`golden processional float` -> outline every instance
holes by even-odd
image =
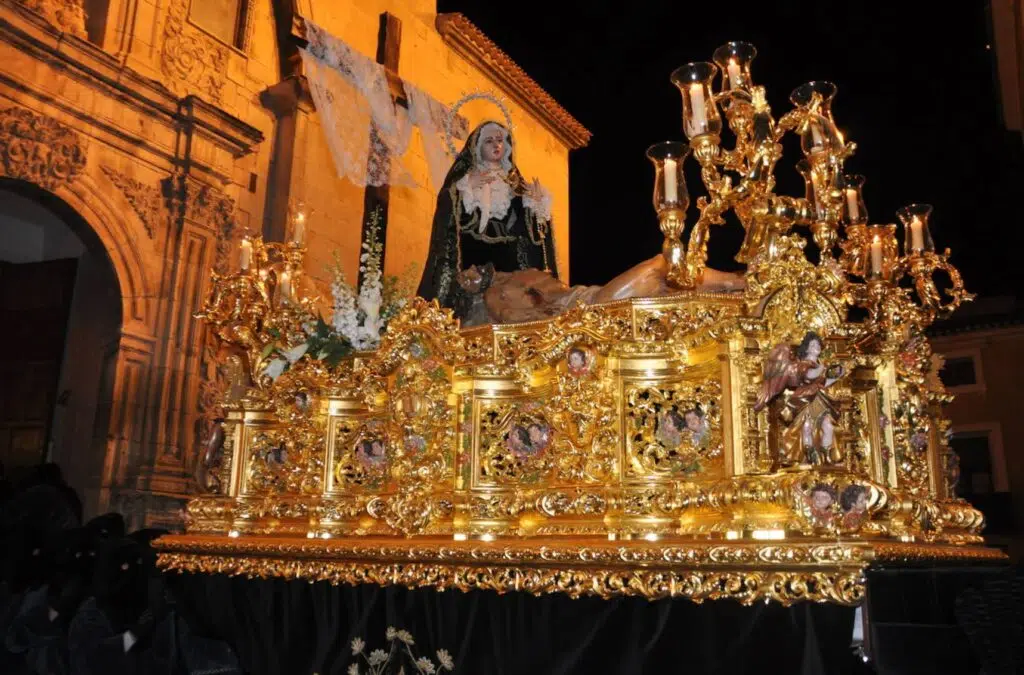
[[[223,439],[203,460],[208,492],[187,506],[187,533],[158,541],[164,570],[424,587],[622,596],[858,603],[865,591],[865,568],[871,564],[996,559],[1003,554],[982,545],[983,514],[955,495],[957,468],[941,406],[948,401],[924,330],[970,298],[946,253],[936,253],[929,229],[929,205],[901,208],[902,256],[895,224],[870,224],[862,193],[863,177],[844,175],[844,162],[856,149],[837,132],[830,107],[836,86],[812,81],[791,93],[792,110],[776,120],[749,70],[756,50],[746,43],[729,43],[715,52],[714,63],[685,64],[670,78],[682,93],[684,129],[691,145],[667,141],[647,151],[655,167],[655,198],[674,295],[573,308],[547,321],[462,329],[449,311],[417,298],[390,320],[377,348],[335,359],[325,342],[274,379],[268,374],[269,346],[306,344],[313,300],[293,294],[303,273],[302,244],[242,241],[242,270],[215,279],[202,316],[218,337],[241,353],[252,386],[224,401]],[[747,232],[737,259],[747,265],[743,293],[698,292],[710,233],[732,210]],[[798,198],[775,193],[774,171],[786,132],[800,137],[806,194]],[[681,240],[688,197],[682,167],[689,153],[698,162],[708,195],[696,200],[700,215],[685,247]],[[723,116],[736,141],[733,150],[722,147]],[[942,293],[932,278],[938,271],[950,279]]]

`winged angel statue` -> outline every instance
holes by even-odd
[[[836,403],[825,391],[846,373],[841,365],[827,366],[819,361],[823,346],[822,338],[814,332],[808,332],[796,349],[785,343],[777,345],[770,353],[765,367],[762,388],[754,407],[756,413],[771,405],[773,422],[781,425],[777,447],[778,461],[781,466],[791,466],[797,464],[835,464],[843,459],[835,443],[835,427],[838,416]]]

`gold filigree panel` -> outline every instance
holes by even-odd
[[[618,473],[618,417],[614,381],[608,374],[599,353],[588,344],[576,343],[562,351],[563,356],[555,366],[553,377],[556,384],[542,402],[535,400],[503,401],[481,400],[477,402],[476,429],[478,438],[477,483],[481,485],[521,485],[527,487],[541,483],[552,485],[592,484],[612,481]]]
[[[353,490],[379,492],[385,489],[389,480],[392,455],[384,423],[379,419],[337,417],[330,420],[332,466],[329,493],[342,492]]]
[[[723,442],[721,428],[721,385],[711,378],[700,381],[683,381],[653,385],[645,383],[631,383],[625,387],[625,426],[626,478],[669,477],[673,478],[708,477],[724,475]]]

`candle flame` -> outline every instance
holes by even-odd
[[[880,243],[880,239],[879,235],[874,235],[873,243]]]

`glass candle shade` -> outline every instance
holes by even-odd
[[[837,85],[827,81],[810,81],[796,88],[790,95],[790,102],[795,106],[803,108],[809,107],[813,101],[814,94],[818,94],[820,101],[817,112],[825,117],[834,125],[834,121],[831,108],[833,100],[837,92]]]
[[[722,72],[722,92],[737,91],[750,91],[752,84],[750,66],[757,53],[756,48],[752,44],[745,42],[729,42],[716,49],[713,55],[713,61]]]
[[[308,210],[304,201],[297,201],[291,206],[290,211],[291,231],[290,238],[291,242],[299,246],[304,245],[308,221]]]
[[[239,254],[239,269],[242,271],[247,271],[253,263],[253,243],[250,238],[247,236],[241,240]]]
[[[796,164],[796,169],[802,176],[805,183],[805,198],[810,206],[811,214],[814,220],[827,220],[827,211],[824,204],[818,198],[817,192],[814,187],[811,167],[809,163],[806,159],[801,159]]]
[[[863,258],[866,262],[866,278],[874,280],[887,280],[891,279],[894,266],[898,257],[898,246],[896,240],[896,226],[892,224],[871,226],[866,228],[865,249]]]
[[[842,221],[846,226],[857,225],[866,225],[868,221],[868,214],[863,196],[864,176],[860,175],[846,175],[843,180],[841,189]]]
[[[671,82],[680,90],[683,101],[683,129],[689,139],[706,134],[720,135],[722,127],[722,120],[713,98],[712,83],[719,69],[712,63],[703,62],[687,64],[677,69],[671,75]]]
[[[912,204],[898,210],[897,214],[904,227],[904,250],[907,255],[934,252],[935,248],[929,227],[929,220],[932,210],[932,206],[927,204]]]
[[[683,164],[686,157],[689,152],[689,148],[686,143],[674,141],[666,141],[652,145],[648,149],[646,155],[655,167],[655,177],[653,195],[653,202],[655,210],[660,214],[667,209],[677,209],[683,211],[687,209],[689,202],[688,194],[683,173]]]
[[[810,112],[801,130],[801,148],[805,155],[809,157],[816,154],[830,151],[836,152],[842,148],[842,144],[834,126],[825,115]]]
[[[286,304],[291,303],[294,298],[294,284],[292,269],[285,268],[278,273],[276,279],[275,298],[279,304]]]

